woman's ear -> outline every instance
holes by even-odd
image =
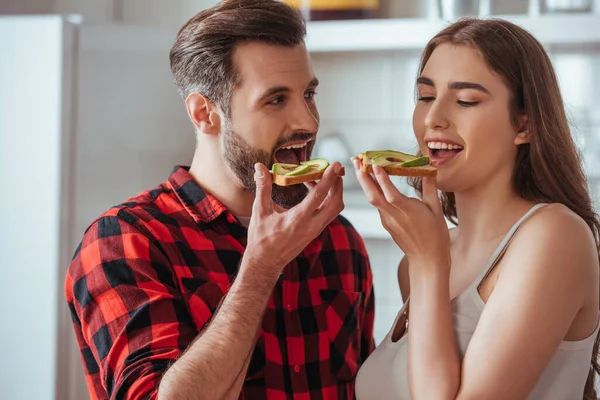
[[[219,134],[221,131],[221,117],[219,108],[204,96],[194,91],[193,93],[189,94],[185,101],[188,114],[192,122],[199,132],[206,134]]]
[[[530,137],[528,127],[528,119],[526,115],[523,115],[520,119],[520,125],[519,123],[520,128],[518,130],[514,140],[514,144],[517,146],[525,144],[530,143]]]

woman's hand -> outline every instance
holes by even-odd
[[[448,231],[437,192],[437,187],[433,178],[423,178],[423,199],[410,198],[404,195],[394,186],[385,170],[381,167],[374,165],[374,178],[361,170],[361,161],[355,157],[353,161],[359,182],[369,202],[378,209],[383,226],[390,234],[395,242],[403,251],[409,260],[409,265],[419,265],[419,269],[429,266],[439,269],[440,264],[449,271],[450,265],[450,244]]]

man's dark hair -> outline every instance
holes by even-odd
[[[278,0],[224,0],[215,6],[199,13],[189,20],[180,30],[170,53],[170,64],[175,83],[181,96],[185,99],[191,92],[198,92],[217,105],[229,116],[231,93],[240,82],[233,64],[233,54],[236,47],[242,43],[255,42],[292,47],[304,43],[306,28],[303,17],[298,10]]]

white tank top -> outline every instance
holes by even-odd
[[[361,400],[410,400],[407,361],[407,335],[402,336],[396,343],[391,340],[397,322],[407,309],[409,304],[408,298],[395,320],[391,330],[376,349],[367,359],[359,371],[356,380],[356,399]],[[600,321],[593,334],[581,341],[562,341],[559,347],[533,390],[527,398],[529,400],[579,400],[583,398],[584,387],[589,372],[594,342],[600,326]],[[454,334],[458,345],[459,357],[463,358],[477,325],[485,305],[478,292],[478,286],[486,276],[495,266],[506,250],[512,238],[522,223],[544,204],[538,204],[529,211],[514,225],[494,252],[480,274],[467,289],[451,301]]]

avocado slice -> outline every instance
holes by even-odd
[[[397,161],[400,160],[395,157],[388,157],[387,155],[383,154],[382,155],[378,155],[371,159],[370,160],[371,163],[377,165],[384,167],[386,166],[398,164],[400,162],[404,162],[402,161]]]
[[[418,158],[410,154],[392,150],[373,150],[371,151],[366,151],[364,154],[367,159],[372,159],[375,164],[374,158],[378,158],[380,163],[385,159],[391,163],[404,162],[412,160]],[[377,165],[383,165],[379,164]]]
[[[294,164],[277,163],[273,163],[271,171],[275,174],[280,175],[285,175],[293,171],[297,168],[298,168],[298,165]]]
[[[322,158],[321,158],[310,160],[302,162],[301,161],[301,165],[304,165],[309,167],[311,172],[323,171],[324,170],[329,166],[329,164],[327,160]]]
[[[423,156],[402,163],[397,166],[404,167],[415,167],[427,165],[431,162],[428,156]]]
[[[310,166],[308,165],[298,165],[294,170],[285,174],[285,176],[296,176],[301,175],[309,171],[310,170]]]

